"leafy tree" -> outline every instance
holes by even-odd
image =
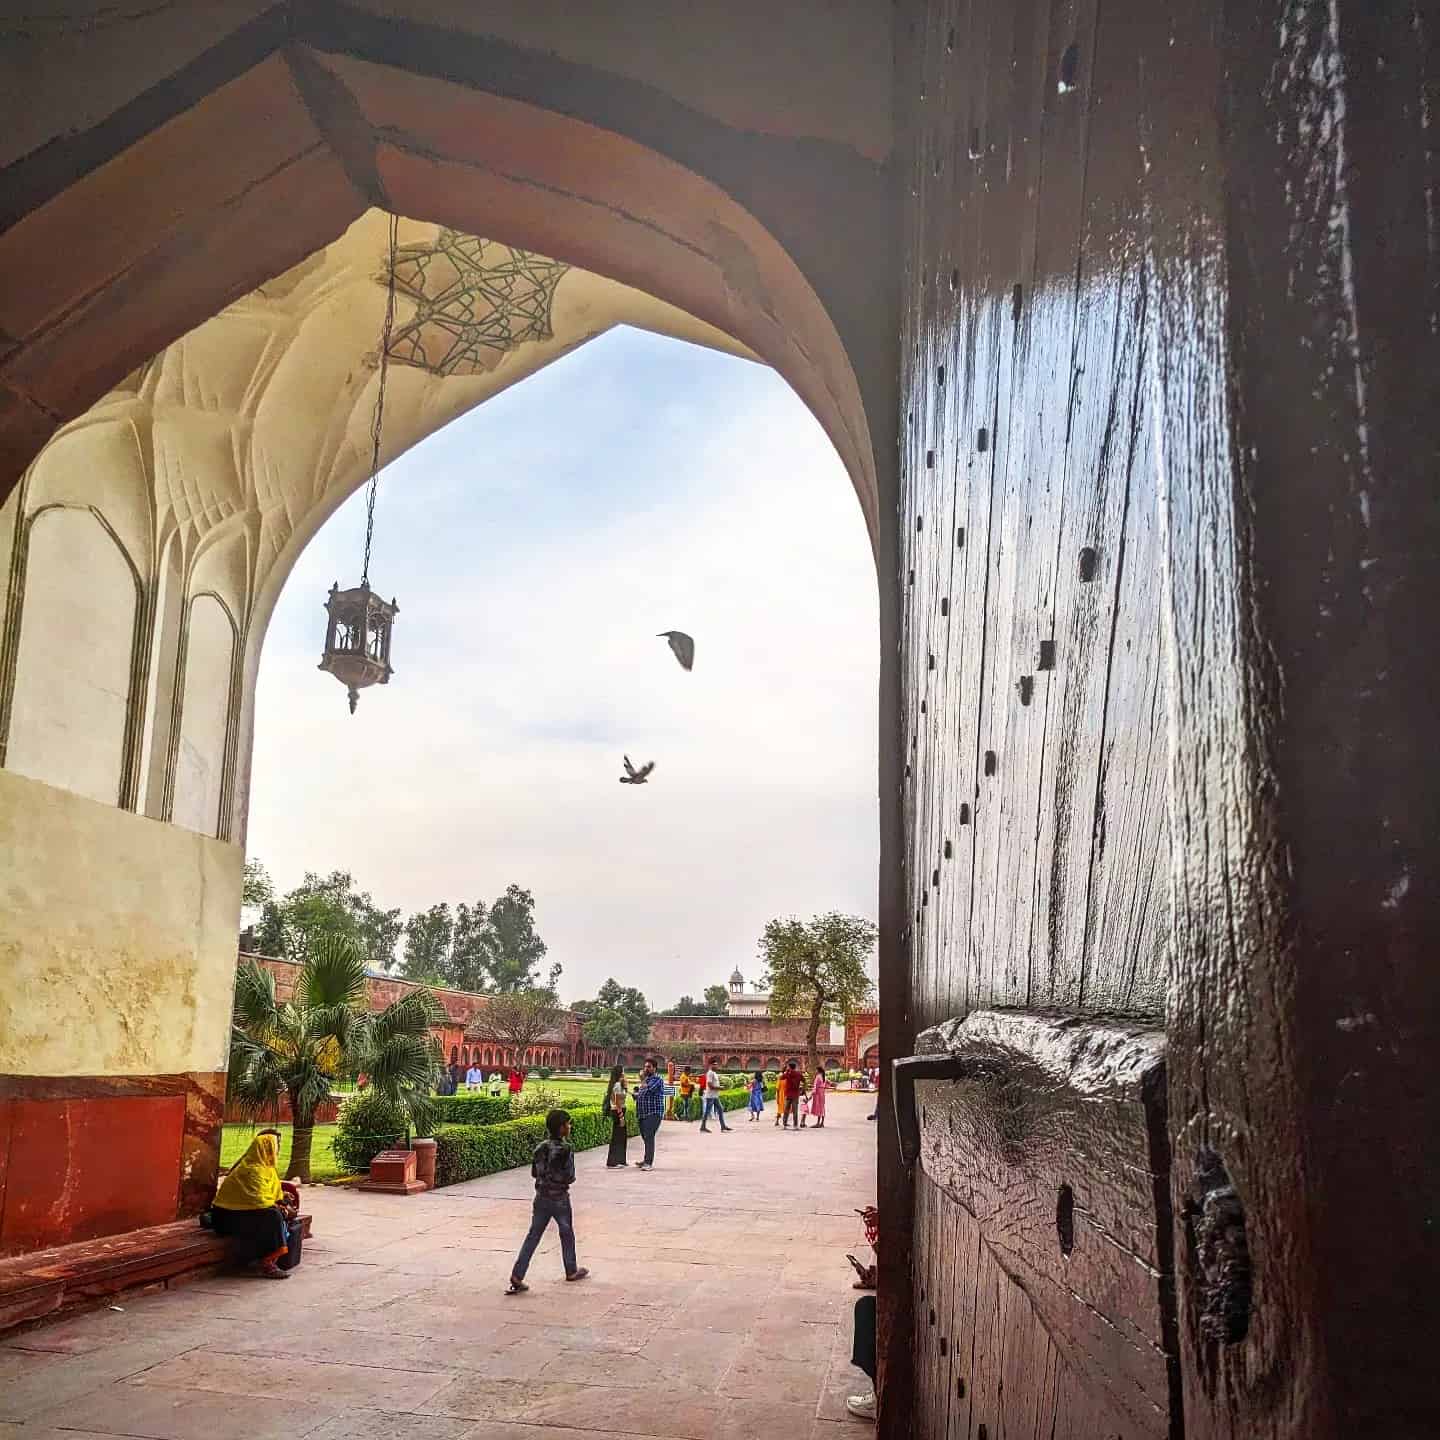
[[[546,955],[548,947],[534,929],[534,899],[531,892],[512,883],[491,906],[486,921],[482,942],[485,966],[491,987],[499,991],[522,991],[533,987],[535,970]]]
[[[525,990],[506,991],[490,996],[474,1016],[466,1032],[467,1039],[497,1044],[519,1053],[537,1043],[553,1031],[563,1028],[566,1013],[558,1005],[552,990],[532,988]]]
[[[680,1040],[667,1043],[665,1047],[666,1058],[672,1061],[678,1066],[693,1066],[701,1058],[701,1048],[697,1042],[693,1041]]]
[[[399,971],[404,978],[426,984],[447,984],[446,972],[450,960],[454,930],[454,923],[448,904],[442,902],[412,916],[406,921],[404,952]]]
[[[274,898],[273,883],[263,863],[256,859],[247,859],[244,866],[242,885],[242,908],[248,909],[262,907]]]
[[[296,976],[290,1000],[277,1001],[273,974],[250,961],[237,969],[226,1097],[254,1116],[268,1107],[275,1116],[282,1098],[289,1099],[293,1128],[290,1174],[308,1181],[315,1114],[320,1106],[333,1099],[332,1081],[365,1073],[371,1092],[403,1108],[421,1129],[431,1123],[430,1080],[440,1056],[431,1027],[444,1017],[437,1000],[427,989],[414,990],[375,1015],[367,1012],[366,954],[354,936],[334,931],[314,936]]]
[[[407,977],[478,993],[542,988],[535,973],[548,948],[535,931],[533,894],[514,883],[493,903],[457,904],[452,914],[443,902],[413,916],[405,926],[406,946],[399,973]],[[552,964],[546,984],[553,990],[562,968]]]
[[[583,1026],[586,1043],[593,1049],[613,1055],[629,1043],[629,1025],[626,1015],[618,1009],[596,1006],[584,1019]]]
[[[378,969],[390,969],[402,927],[399,910],[380,910],[369,893],[358,891],[349,872],[336,870],[324,877],[308,871],[302,884],[278,900],[273,898],[263,905],[257,939],[263,954],[303,961],[322,937],[337,934],[347,936],[360,945],[365,963]]]
[[[675,1005],[657,1013],[662,1016],[710,1016],[726,1014],[728,1009],[728,992],[725,986],[717,986],[706,987],[704,1000],[697,1000],[689,994],[682,995]]]
[[[807,1064],[812,1070],[816,1064],[818,1033],[822,1022],[841,1020],[865,1006],[875,989],[864,967],[878,937],[875,925],[862,917],[830,912],[803,923],[796,918],[771,920],[766,926],[760,941],[760,956],[768,966],[771,990],[770,1012],[774,1019],[808,1017]]]
[[[611,976],[599,989],[597,999],[601,1008],[617,1010],[625,1017],[627,1029],[627,1043],[634,1045],[644,1045],[649,1039],[651,1028],[651,1011],[643,994],[635,987],[623,987]]]
[[[704,1007],[699,1013],[719,1016],[727,1014],[729,997],[727,987],[723,985],[707,986],[704,992]]]
[[[448,959],[441,971],[447,985],[457,989],[479,992],[487,989],[488,975],[485,940],[488,906],[478,900],[473,907],[461,902],[455,908],[452,937]]]

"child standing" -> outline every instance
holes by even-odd
[[[530,1262],[550,1221],[555,1220],[560,1236],[566,1282],[582,1281],[588,1274],[588,1268],[577,1267],[572,1210],[569,1191],[575,1179],[575,1153],[569,1141],[571,1118],[564,1109],[551,1109],[546,1116],[547,1137],[533,1151],[531,1171],[536,1184],[531,1224],[512,1270],[507,1295],[516,1295],[529,1289],[524,1280]]]
[[[758,1070],[753,1073],[750,1084],[749,1105],[749,1120],[756,1123],[763,1112],[764,1104],[764,1084],[763,1073]]]

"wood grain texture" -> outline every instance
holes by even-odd
[[[1440,696],[1429,619],[1439,609],[1440,203],[1432,118],[1439,103],[1435,5],[1296,0],[1157,6],[1138,0],[936,0],[908,7],[897,33],[898,168],[905,194],[900,543],[910,999],[919,1028],[992,1005],[1130,1017],[1168,1033],[1171,1190],[1153,1212],[1172,1211],[1184,1433],[1192,1437],[1434,1433],[1440,1413],[1407,1339],[1440,1325],[1440,1232],[1433,1222],[1440,1095],[1428,1072],[1440,1035],[1440,987],[1428,962],[1440,924],[1435,841],[1440,832]],[[985,1288],[984,1271],[1026,1227],[1025,1148],[1006,1166],[947,1161],[974,1188],[917,1181],[916,1325],[955,1310],[949,1286],[968,1287],[978,1393],[993,1385],[990,1416],[957,1420],[939,1352],[917,1348],[920,1434],[998,1432],[1030,1434],[1058,1384],[1086,1416],[1114,1380],[1033,1354],[1010,1373],[1039,1304]]]
[[[1088,0],[998,6],[977,1],[937,13],[906,89],[925,92],[909,157],[913,215],[906,253],[912,303],[906,317],[902,508],[907,816],[914,847],[910,878],[918,1023],[932,1024],[973,1004],[1065,1005],[1155,1016],[1163,1009],[1168,918],[1168,840],[1157,483],[1149,432],[1142,174],[1132,69],[1123,52],[1097,44],[1096,7]],[[1054,77],[1072,44],[1079,52],[1074,85],[1062,94]],[[1081,551],[1096,553],[1095,571],[1081,580]]]
[[[1047,1434],[1054,1407],[1046,1400],[1057,1365],[1074,1381],[1093,1432],[1162,1437],[1180,1435],[1174,1305],[1163,1035],[1156,1028],[1025,1012],[982,1010],[920,1036],[920,1051],[951,1054],[965,1071],[965,1079],[919,1081],[921,1161],[928,1187],[943,1198],[931,1222],[940,1228],[933,1291],[925,1312],[952,1315],[956,1301],[946,1226],[964,1231],[962,1246],[979,1246],[979,1277],[996,1272],[986,1291],[993,1297],[957,1335],[973,1336],[976,1352],[975,1399],[1025,1434]],[[1015,1369],[1004,1385],[1011,1404],[1001,1407],[1000,1379],[985,1368],[991,1361],[999,1374]],[[921,1389],[950,1389],[942,1366]],[[1022,1337],[1032,1328],[1047,1338],[1039,1349]]]

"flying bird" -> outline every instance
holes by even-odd
[[[693,670],[695,643],[691,636],[683,632],[672,630],[659,633],[658,638],[666,638],[671,650],[683,668],[687,671]]]
[[[619,784],[642,785],[647,783],[649,776],[655,768],[655,761],[648,762],[637,769],[627,755],[623,757],[626,774],[619,779]]]

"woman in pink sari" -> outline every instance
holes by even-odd
[[[824,1128],[826,1113],[826,1093],[829,1087],[822,1064],[817,1069],[810,1088],[809,1105],[810,1118],[815,1121],[815,1128]]]

